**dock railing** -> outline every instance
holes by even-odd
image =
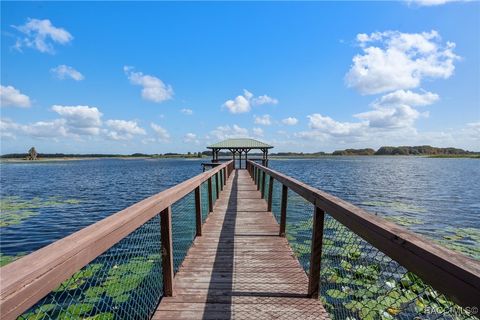
[[[459,253],[451,251],[397,225],[338,198],[283,174],[249,160],[247,169],[273,214],[279,224],[279,236],[286,237],[290,245],[309,278],[308,295],[313,298],[320,298],[333,319],[474,319],[479,316],[480,294],[480,263]]]
[[[0,319],[95,319],[99,320],[147,318],[153,314],[162,296],[173,295],[173,278],[195,237],[202,234],[202,225],[208,214],[212,212],[217,199],[233,169],[233,162],[229,161],[162,192],[148,198],[5,266],[0,269]]]

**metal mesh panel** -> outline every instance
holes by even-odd
[[[216,181],[215,176],[212,176],[211,180],[212,182],[212,190],[213,206],[216,202],[217,198],[216,185]]]
[[[264,199],[268,201],[268,193],[270,177],[267,173],[265,176],[265,185],[263,194],[264,198]]]
[[[207,217],[208,217],[209,212],[209,208],[208,189],[208,182],[206,181],[202,183],[200,187],[201,202],[202,218],[202,223],[205,223]]]
[[[149,319],[153,313],[163,294],[161,259],[160,219],[157,215],[76,273],[26,312],[18,319]]]
[[[303,268],[308,273],[310,265],[311,242],[314,207],[312,204],[296,193],[292,190],[288,190],[286,236],[293,251]]]
[[[327,214],[325,220],[322,255],[321,278],[321,294],[323,302],[333,319],[474,319],[468,313],[437,292],[430,286],[425,284],[422,280],[345,227]]]
[[[282,184],[276,180],[275,179],[273,183],[272,198],[272,213],[274,216],[278,224],[280,224],[281,206],[281,200]]]
[[[188,250],[193,242],[196,234],[196,223],[195,200],[194,192],[193,191],[172,205],[172,239],[174,272],[177,272],[186,255]]]

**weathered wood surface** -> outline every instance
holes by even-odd
[[[267,206],[246,170],[239,170],[232,173],[220,197],[202,229],[202,236],[196,238],[174,280],[175,297],[164,297],[152,319],[329,319],[320,301],[308,298],[308,278],[293,254],[286,239],[278,236],[280,230],[271,212],[267,212]]]

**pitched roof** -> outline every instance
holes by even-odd
[[[244,138],[246,139],[229,139],[207,146],[208,149],[230,149],[241,148],[256,149],[269,148],[273,148],[273,146],[264,143],[254,139],[248,139]]]

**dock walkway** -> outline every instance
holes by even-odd
[[[279,227],[271,212],[267,211],[267,202],[263,200],[252,179],[246,170],[235,170],[231,175],[213,210],[203,227],[202,235],[196,239],[174,279],[174,297],[163,297],[152,319],[330,319],[320,300],[307,298],[308,277],[293,254],[286,239],[279,236]]]

